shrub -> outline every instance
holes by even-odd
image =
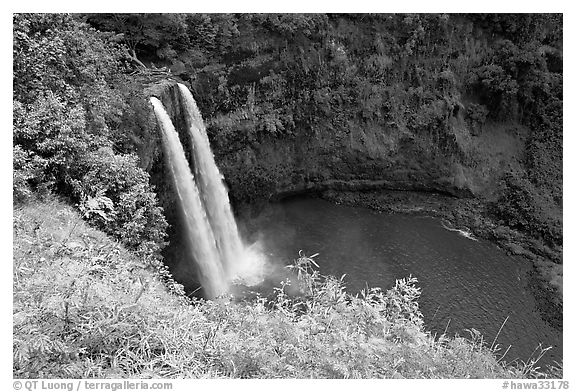
[[[471,75],[470,84],[476,86],[483,99],[488,105],[491,115],[496,118],[501,118],[511,115],[516,115],[515,106],[517,102],[517,95],[519,87],[518,82],[499,65],[495,64],[489,64],[480,66],[473,70]]]
[[[477,124],[482,125],[486,120],[488,113],[488,109],[484,105],[472,103],[467,106],[466,113],[467,117],[473,124]]]
[[[472,133],[476,135],[479,134],[482,127],[486,120],[488,113],[489,115],[489,111],[484,105],[472,103],[467,106],[466,112],[466,116],[469,122],[472,129]]]
[[[80,201],[79,206],[90,222],[119,239],[131,249],[135,249],[144,254],[151,254],[158,253],[165,244],[165,232],[167,225],[161,208],[157,204],[156,196],[149,184],[149,175],[137,165],[138,159],[134,154],[117,155],[109,148],[102,148],[89,154],[75,168],[74,178],[71,182],[73,194]],[[88,215],[88,211],[96,212]]]
[[[45,188],[48,183],[41,182],[43,169],[44,170],[46,161],[30,151],[23,150],[18,144],[13,149],[13,195],[15,203],[21,203],[30,199],[33,194],[33,190],[39,192],[38,185],[43,184]],[[45,189],[44,191],[38,193],[45,193]]]
[[[560,220],[548,211],[553,204],[550,196],[545,192],[535,187],[525,176],[508,172],[502,177],[500,185],[500,194],[497,200],[491,204],[490,208],[493,214],[505,224],[511,227],[532,235],[539,236],[545,241],[551,244],[557,244],[562,242],[562,225]]]
[[[13,49],[14,59],[13,65],[14,77],[14,96],[22,102],[29,103],[35,100],[39,92],[48,91],[72,101],[92,93],[92,88],[102,86],[123,68],[123,49],[111,40],[111,34],[98,33],[70,14],[14,14],[13,19],[14,45]],[[98,102],[103,105],[108,104],[101,97]]]
[[[68,105],[51,92],[49,91],[42,94],[32,104],[22,105],[19,101],[14,101],[14,116],[13,143],[26,155],[38,164],[33,177],[27,179],[37,183],[44,183],[47,188],[62,185],[69,174],[69,170],[90,148],[98,139],[85,132],[85,111],[80,105]]]

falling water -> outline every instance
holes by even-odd
[[[229,283],[235,282],[250,286],[260,283],[264,278],[264,265],[266,261],[257,243],[247,246],[241,240],[230,204],[227,190],[211,150],[204,123],[193,96],[184,85],[178,84],[184,108],[186,125],[188,129],[193,159],[194,174],[192,174],[177,133],[161,102],[155,98],[150,98],[162,128],[166,153],[176,186],[186,224],[190,247],[193,251],[193,257],[198,266],[201,282],[208,297],[213,298],[227,291]]]
[[[181,142],[168,114],[160,101],[153,97],[149,99],[154,107],[155,113],[159,121],[163,136],[165,152],[174,181],[187,231],[194,259],[197,263],[200,281],[208,298],[214,298],[227,291],[227,280],[224,273],[218,249],[210,223],[204,209],[194,177],[189,167]]]
[[[182,84],[178,84],[185,108],[186,120],[190,135],[191,148],[193,152],[194,160],[195,174],[200,192],[214,235],[224,268],[231,279],[240,276],[250,257],[242,243],[234,217],[231,209],[227,190],[223,181],[223,177],[216,164],[209,143],[204,123],[191,92]]]

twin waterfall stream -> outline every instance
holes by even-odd
[[[190,136],[194,173],[191,170],[178,134],[161,101],[154,97],[150,98],[161,129],[165,158],[173,178],[183,220],[193,259],[186,262],[196,263],[198,276],[207,298],[213,299],[227,292],[231,282],[236,281],[249,285],[258,283],[262,274],[263,258],[250,247],[243,244],[229,203],[228,193],[223,181],[223,177],[216,165],[210,146],[203,120],[192,95],[185,85],[178,84],[179,90],[183,103],[187,130]]]

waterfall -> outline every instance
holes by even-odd
[[[235,282],[251,286],[263,281],[265,259],[258,249],[258,243],[247,246],[242,242],[230,204],[227,190],[222,175],[215,162],[203,120],[192,94],[183,84],[178,85],[184,108],[186,126],[190,136],[190,145],[193,160],[194,174],[192,174],[177,133],[161,102],[155,98],[150,98],[161,126],[166,154],[176,187],[186,224],[186,228],[194,260],[198,266],[201,283],[208,297],[213,298],[227,291],[229,284]]]
[[[206,215],[194,177],[191,171],[178,135],[167,112],[160,101],[156,97],[150,98],[162,132],[162,137],[165,154],[174,182],[185,227],[195,261],[198,267],[199,278],[207,296],[212,299],[227,291],[227,283],[214,235],[209,221]]]
[[[184,102],[185,116],[190,136],[190,141],[194,159],[195,174],[210,223],[215,237],[221,260],[226,271],[231,276],[235,275],[237,269],[242,263],[241,258],[244,252],[234,217],[232,213],[227,190],[223,181],[223,177],[216,164],[209,143],[204,123],[193,96],[186,86],[179,83],[178,86]]]

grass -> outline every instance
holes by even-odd
[[[72,208],[54,198],[14,208],[14,250],[13,377],[18,378],[413,378],[516,378],[542,376],[533,364],[524,368],[504,366],[476,333],[469,338],[441,336],[437,338],[426,332],[417,301],[419,292],[414,278],[398,280],[394,288],[386,292],[372,288],[355,297],[347,293],[340,278],[321,276],[313,266],[313,257],[300,256],[293,265],[295,284],[303,295],[289,296],[286,292],[287,281],[277,288],[273,296],[243,301],[227,297],[216,301],[190,300],[180,294],[178,284],[169,289],[159,276],[153,263],[138,259],[104,234],[87,226]]]

